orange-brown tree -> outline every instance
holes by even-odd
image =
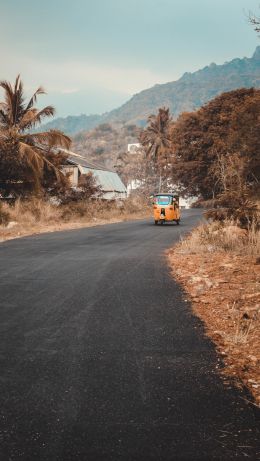
[[[172,127],[171,132],[172,147],[174,153],[172,159],[172,175],[175,181],[179,181],[187,194],[200,196],[206,200],[214,199],[215,204],[219,209],[217,214],[221,219],[227,216],[241,218],[241,222],[245,222],[247,216],[254,214],[255,207],[254,200],[259,196],[260,170],[260,90],[252,88],[232,91],[220,95],[196,112],[183,114]],[[219,211],[222,206],[223,212]]]
[[[217,97],[196,112],[182,114],[171,129],[171,140],[173,153],[172,160],[172,172],[173,178],[181,182],[184,190],[191,195],[200,195],[205,199],[212,199],[223,191],[223,186],[216,174],[216,165],[221,156],[225,157],[236,155],[244,159],[243,178],[253,194],[258,189],[260,178],[260,98],[260,90],[252,89],[241,89],[225,93]]]

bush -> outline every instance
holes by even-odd
[[[216,221],[201,225],[192,232],[189,238],[183,241],[181,245],[181,253],[188,253],[199,254],[203,253],[208,254],[216,251],[233,252],[244,255],[251,255],[256,256],[260,255],[260,233],[256,221],[252,222],[251,226],[246,230],[239,227],[235,221],[231,220],[226,220],[222,222]]]
[[[108,123],[102,123],[104,124],[100,124],[97,128],[99,131],[104,132],[112,132],[113,130],[112,126]]]
[[[88,216],[89,212],[88,208],[89,206],[90,205],[86,202],[83,201],[79,202],[73,202],[65,204],[60,206],[61,212],[61,219],[66,222],[68,222],[76,219],[81,218]]]
[[[29,200],[23,200],[19,199],[15,202],[14,206],[10,208],[9,212],[13,220],[14,220],[26,227],[34,226],[38,224],[42,224],[53,223],[58,222],[60,218],[60,211],[58,207],[54,206],[50,203],[48,201],[36,198]]]
[[[8,211],[5,211],[2,203],[0,201],[0,225],[4,225],[5,226],[9,223],[10,219],[10,213],[9,215]]]
[[[215,200],[211,200],[208,207],[209,208],[205,214],[206,217],[222,222],[226,220],[233,220],[242,228],[247,228],[258,223],[260,227],[260,209],[258,200],[250,196],[250,189],[244,184],[242,188],[236,187],[230,187],[224,192],[220,194]],[[242,184],[244,179],[240,178]]]
[[[66,187],[57,191],[53,195],[57,197],[61,204],[65,205],[66,204],[70,204],[73,202],[78,203],[82,201],[84,202],[89,201],[92,197],[98,198],[101,194],[101,187],[97,183],[95,178],[92,173],[87,174],[82,174],[79,179],[78,187]]]
[[[103,154],[105,152],[105,148],[100,146],[98,148],[97,146],[94,150],[94,154],[99,155]]]

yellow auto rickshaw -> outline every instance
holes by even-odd
[[[162,193],[153,195],[153,200],[154,222],[156,226],[158,223],[163,224],[166,222],[176,222],[177,225],[179,225],[181,216],[180,217],[179,196],[171,193]]]

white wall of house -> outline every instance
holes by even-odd
[[[185,198],[180,196],[180,207],[188,209],[191,208],[193,203],[198,199],[197,197],[193,197]]]
[[[137,189],[141,186],[142,182],[140,180],[134,179],[135,180],[131,180],[130,183],[127,184],[127,195],[128,197],[131,193],[133,191]]]
[[[137,151],[141,146],[141,144],[139,143],[131,143],[127,145],[127,152],[132,153],[136,153]]]

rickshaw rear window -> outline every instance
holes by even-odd
[[[159,205],[169,205],[171,201],[171,196],[156,196],[155,198],[155,202]]]

